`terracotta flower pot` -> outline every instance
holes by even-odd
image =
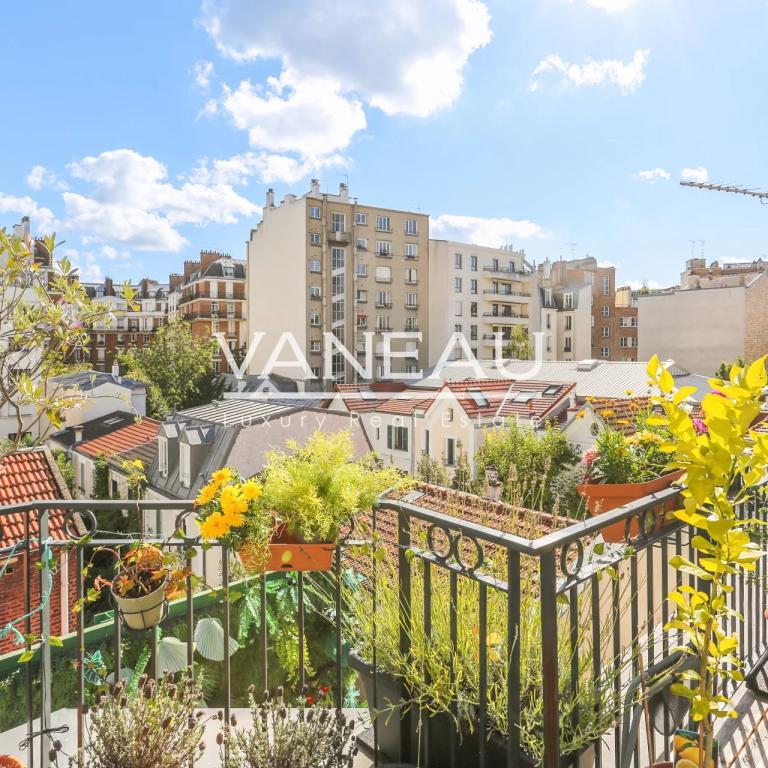
[[[126,626],[130,629],[137,630],[145,630],[155,627],[166,617],[168,600],[167,593],[168,575],[165,579],[152,593],[135,598],[131,598],[119,595],[112,589],[113,598]]]
[[[25,764],[18,758],[8,755],[0,755],[0,768],[25,768]]]
[[[665,489],[669,487],[683,475],[683,471],[679,470],[661,476],[653,480],[640,483],[609,484],[587,483],[578,485],[577,489],[586,502],[587,508],[593,516],[615,509],[624,505]],[[625,521],[620,521],[602,529],[601,532],[605,541],[615,543],[623,541],[625,529]],[[630,537],[635,537],[639,533],[638,519],[631,520]],[[657,515],[674,507],[674,502],[670,500],[664,504],[664,508],[656,510]]]
[[[309,543],[300,541],[297,537],[289,535],[284,529],[280,529],[274,534],[269,546],[269,555],[266,563],[260,563],[245,547],[238,550],[241,561],[246,569],[251,572],[310,571],[327,571],[331,569],[337,545],[333,542],[319,543]]]

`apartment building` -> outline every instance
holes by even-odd
[[[488,359],[493,358],[496,333],[502,337],[502,351],[508,346],[515,327],[521,327],[529,334],[538,329],[539,307],[539,295],[536,286],[536,277],[523,252],[508,248],[492,248],[444,240],[431,239],[429,243],[429,299],[431,307],[429,337],[429,361],[432,366],[438,361],[454,333],[463,333],[475,358]],[[460,348],[456,347],[452,357],[460,357]]]
[[[586,257],[581,259],[546,261],[539,266],[538,272],[542,290],[550,289],[552,308],[563,313],[562,318],[558,317],[558,326],[568,324],[567,314],[572,313],[571,345],[580,351],[573,353],[565,353],[566,342],[563,336],[562,351],[559,344],[560,335],[554,340],[558,350],[554,359],[569,360],[587,358],[630,362],[638,360],[638,315],[636,305],[628,288],[616,288],[616,268],[612,266],[599,266],[595,257]],[[543,302],[542,316],[546,323],[545,311],[551,309]],[[585,318],[589,324],[585,328]]]
[[[664,291],[640,294],[638,298],[639,332],[639,354],[641,359],[647,359],[654,354],[674,360],[678,365],[696,374],[713,376],[721,362],[732,363],[738,359],[753,360],[768,352],[768,263],[762,260],[721,265],[714,261],[708,268],[704,259],[689,259],[681,276],[681,285]]]
[[[350,196],[347,184],[340,184],[338,194],[321,193],[318,180],[312,180],[310,191],[301,197],[289,194],[275,206],[273,190],[268,191],[262,220],[252,232],[248,244],[248,316],[249,338],[257,331],[266,334],[257,348],[248,372],[261,373],[282,334],[291,332],[308,364],[308,372],[300,363],[276,368],[274,372],[297,379],[326,378],[325,360],[333,381],[354,381],[358,377],[350,359],[325,341],[324,332],[333,334],[363,368],[369,356],[375,378],[385,377],[383,331],[420,334],[420,338],[392,339],[391,350],[405,356],[392,360],[392,373],[415,373],[427,366],[429,343],[429,215],[362,204]],[[286,347],[280,360],[294,360],[297,356]]]
[[[246,278],[246,262],[233,259],[228,255],[213,251],[201,251],[199,261],[185,261],[183,275],[174,274],[169,277],[170,290],[168,312],[170,318],[180,318],[189,322],[193,334],[209,339],[216,333],[223,333],[230,349],[236,354],[247,341]],[[214,359],[215,372],[226,373],[233,372],[221,351],[217,348]]]
[[[111,316],[95,324],[91,331],[90,349],[84,351],[84,357],[96,371],[111,371],[118,355],[131,349],[140,348],[149,343],[152,333],[166,322],[168,299],[168,285],[146,278],[142,279],[139,284],[134,286],[135,295],[130,307],[120,292],[115,287],[111,278],[106,277],[103,283],[82,283],[88,295],[97,303],[108,307]]]

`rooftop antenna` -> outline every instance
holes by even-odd
[[[689,240],[689,241],[691,248],[691,259],[695,258],[695,250],[696,240],[693,239]]]
[[[704,250],[705,240],[699,240],[700,246],[700,255],[703,260],[704,258]]]
[[[575,242],[570,242],[565,244],[570,247],[571,253],[571,258],[575,260],[575,248],[578,244]]]
[[[680,181],[681,186],[701,189],[739,194],[756,198],[760,200],[761,204],[768,205],[768,192],[765,192],[733,185],[728,185],[688,181]]]

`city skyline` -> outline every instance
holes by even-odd
[[[140,3],[130,12],[96,6],[76,19],[52,3],[9,11],[8,27],[17,31],[0,54],[5,71],[13,74],[6,86],[6,106],[22,117],[4,122],[0,135],[10,151],[0,175],[0,223],[7,227],[29,214],[36,233],[55,229],[85,280],[151,277],[160,280],[208,247],[245,259],[245,241],[260,219],[265,189],[302,195],[312,175],[330,192],[348,180],[351,194],[377,205],[429,213],[431,237],[524,248],[532,261],[588,255],[617,267],[620,284],[674,285],[691,251],[710,259],[749,261],[762,256],[761,209],[756,201],[680,188],[678,179],[707,179],[759,187],[768,174],[760,155],[764,109],[756,79],[768,8],[756,2],[735,2],[724,19],[717,3],[662,0],[534,0],[518,4],[473,0],[405,5],[393,0],[350,14],[343,4],[316,3],[292,16],[278,6],[250,11],[243,2],[210,2],[162,9]]]

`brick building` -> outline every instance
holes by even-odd
[[[109,308],[111,317],[95,325],[91,332],[91,340],[90,349],[86,351],[86,357],[96,371],[110,371],[118,355],[131,349],[140,348],[149,342],[153,332],[162,326],[167,320],[168,303],[168,286],[147,278],[142,279],[138,285],[133,286],[136,293],[130,307],[108,276],[103,283],[83,284],[89,296],[96,302]]]
[[[70,495],[49,450],[41,447],[9,454],[0,461],[0,507],[35,500],[69,499]],[[5,626],[26,613],[26,595],[29,588],[31,609],[41,605],[41,571],[36,567],[40,560],[38,513],[31,513],[29,537],[34,542],[29,552],[21,550],[11,558],[0,580],[0,626]],[[77,596],[78,571],[75,551],[56,551],[59,564],[50,595],[51,617],[51,634],[62,635],[74,629],[76,618],[72,612]],[[25,514],[13,513],[0,516],[0,548],[9,548],[26,539]],[[62,509],[49,512],[49,535],[52,539],[65,540],[64,527],[65,513]],[[20,649],[11,635],[0,640],[0,654]],[[32,617],[31,632],[35,635],[40,635],[41,615],[39,611]],[[19,625],[20,632],[26,633],[25,625]],[[30,568],[26,562],[26,557],[30,557]],[[2,555],[3,564],[9,555]],[[27,584],[27,572],[31,578]]]
[[[228,345],[234,353],[247,341],[246,284],[246,265],[244,261],[233,259],[228,255],[213,251],[201,251],[199,261],[185,261],[183,275],[174,274],[169,277],[170,292],[168,315],[171,319],[179,317],[190,323],[193,334],[207,338],[216,333],[223,333]],[[230,373],[230,367],[218,349],[213,359],[215,372]]]

